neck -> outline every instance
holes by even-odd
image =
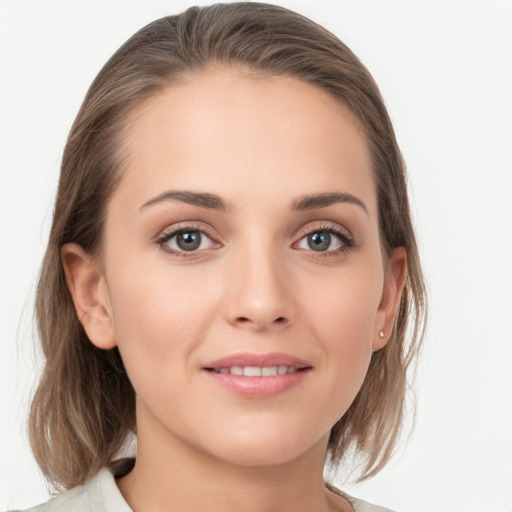
[[[156,435],[146,436],[145,430],[139,430],[136,465],[129,474],[118,480],[118,485],[125,499],[134,512],[152,511],[159,512],[207,510],[211,512],[233,510],[244,512],[315,510],[325,512],[332,510],[352,510],[345,501],[326,491],[323,481],[323,468],[328,438],[322,439],[305,453],[293,460],[277,464],[253,466],[233,464],[197,450],[178,439],[166,437],[163,443]]]

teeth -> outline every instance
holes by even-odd
[[[244,371],[243,372],[244,376],[253,377],[262,375],[262,369],[259,367],[252,367],[248,366],[250,367],[244,367]]]
[[[284,365],[279,366],[265,367],[250,366],[242,367],[237,366],[231,367],[225,367],[213,370],[217,373],[251,377],[270,377],[280,375],[284,375],[290,373],[294,373],[298,371],[298,368],[293,366],[289,367]]]
[[[276,367],[263,367],[261,370],[261,375],[264,376],[276,376],[278,372],[278,368]]]

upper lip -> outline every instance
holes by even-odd
[[[300,368],[309,368],[312,366],[308,361],[283,353],[269,353],[265,354],[243,353],[237,353],[220,358],[203,366],[206,369],[217,369],[236,366],[241,367],[253,366],[254,367],[265,367],[284,366]]]

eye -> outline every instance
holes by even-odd
[[[349,249],[352,245],[351,239],[346,235],[333,228],[319,228],[312,230],[300,239],[296,246],[298,249],[309,250],[317,252],[341,252]]]
[[[198,229],[181,227],[165,234],[158,240],[158,244],[166,251],[169,253],[181,256],[186,256],[190,254],[214,247],[217,245],[206,233]]]

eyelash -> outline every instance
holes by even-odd
[[[334,234],[341,244],[340,248],[332,250],[320,251],[309,250],[309,252],[314,253],[315,257],[330,257],[349,252],[355,246],[354,241],[350,235],[336,225],[328,223],[325,223],[305,229],[302,233],[298,241],[293,244],[294,247],[311,234],[318,233],[323,233]],[[168,231],[163,232],[161,236],[156,240],[157,245],[165,252],[174,256],[186,258],[195,256],[206,249],[188,251],[182,250],[176,250],[167,245],[169,241],[180,234],[191,232],[197,232],[211,240],[211,243],[221,245],[208,232],[196,225],[190,224],[183,224],[172,228]],[[308,250],[308,249],[298,249],[301,250]]]
[[[174,256],[186,258],[195,256],[199,251],[196,250],[192,251],[176,250],[167,245],[166,244],[173,238],[184,233],[196,232],[210,239],[215,244],[220,245],[212,236],[203,229],[196,225],[190,224],[183,224],[172,228],[168,231],[163,232],[161,236],[156,241],[157,245],[165,252]],[[203,252],[206,249],[202,249]]]
[[[330,257],[349,252],[355,245],[354,241],[351,235],[347,233],[347,231],[342,229],[335,224],[327,223],[321,223],[323,224],[312,226],[303,231],[299,240],[293,245],[296,245],[311,234],[318,233],[323,233],[334,234],[336,238],[340,241],[341,247],[337,249],[324,251],[315,251],[309,248],[309,252],[314,253],[314,257]]]

